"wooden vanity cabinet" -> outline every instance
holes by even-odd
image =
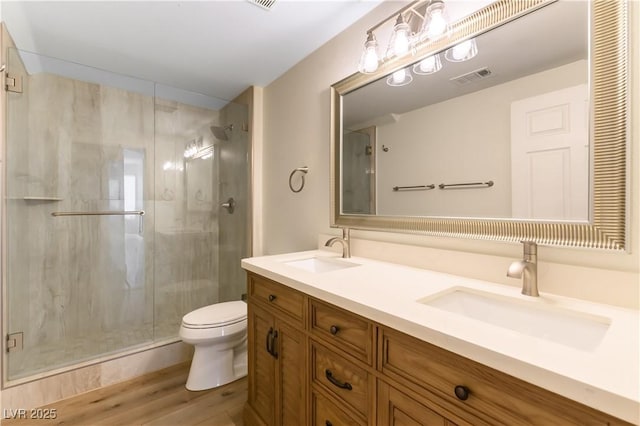
[[[249,359],[249,388],[245,419],[246,425],[323,426],[423,425],[462,426],[505,425],[576,425],[585,426],[608,425],[631,425],[623,421],[421,340],[385,326],[257,275],[249,273],[249,306],[248,317]]]
[[[306,425],[306,358],[306,337],[303,331],[304,296],[296,291],[253,274],[249,279],[248,330],[248,376],[248,404],[245,410],[245,420],[247,424],[266,425]]]

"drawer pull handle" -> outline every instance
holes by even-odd
[[[325,421],[325,426],[333,426],[332,422],[328,420]]]
[[[273,302],[276,298],[276,295],[270,294],[268,297],[269,302]]]
[[[455,386],[454,391],[456,397],[461,400],[467,400],[469,397],[470,391],[466,386],[458,385],[459,386]]]
[[[340,388],[348,390],[352,390],[352,386],[350,383],[346,382],[342,382],[335,378],[332,373],[331,370],[327,369],[326,368],[325,373],[326,377],[331,383]]]
[[[336,335],[340,329],[338,326],[334,325],[333,324],[330,328],[330,332],[332,335]]]

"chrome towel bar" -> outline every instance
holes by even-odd
[[[51,215],[55,217],[62,216],[101,216],[116,215],[120,216],[129,215],[137,215],[142,216],[146,213],[142,210],[140,211],[95,211],[91,212],[87,211],[69,212],[52,212]]]
[[[435,188],[435,185],[431,184],[430,185],[426,185],[406,186],[397,186],[393,187],[393,191],[405,191],[426,190],[431,190]]]
[[[457,189],[470,188],[468,189],[477,188],[486,188],[491,187],[495,184],[491,179],[490,181],[484,182],[457,183],[455,184],[442,184],[444,183],[439,184],[439,189]]]

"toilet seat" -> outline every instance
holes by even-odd
[[[246,320],[247,316],[247,306],[245,302],[239,301],[225,302],[219,303],[203,307],[193,311],[185,315],[182,320],[182,326],[186,328],[195,329],[203,329],[223,327],[239,323]]]

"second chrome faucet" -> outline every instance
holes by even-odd
[[[329,247],[336,243],[336,242],[341,243],[342,247],[342,258],[351,258],[350,249],[350,232],[349,228],[344,227],[346,228],[342,228],[342,238],[338,237],[333,237],[326,241],[325,246]]]
[[[523,285],[522,290],[522,294],[535,297],[539,296],[537,284],[537,245],[535,242],[527,241],[523,241],[523,260],[512,262],[508,269],[507,274],[508,277],[517,278],[522,278]]]

